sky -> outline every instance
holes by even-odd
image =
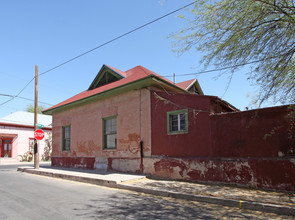
[[[142,65],[146,68],[171,80],[174,72],[176,76],[176,82],[197,78],[205,95],[211,95],[220,97],[241,110],[250,107],[252,97],[257,93],[258,89],[247,80],[247,67],[235,73],[229,84],[229,74],[216,77],[224,72],[214,72],[203,74],[182,76],[180,75],[199,72],[204,69],[200,64],[202,53],[192,50],[182,55],[173,52],[173,41],[169,35],[176,32],[187,25],[186,21],[178,17],[179,14],[188,15],[188,11],[184,9],[112,42],[51,71],[47,71],[71,59],[149,22],[192,2],[192,0],[109,0],[105,1],[91,0],[52,0],[48,1],[32,0],[0,0],[0,7],[0,82],[0,118],[17,111],[25,111],[27,106],[33,103],[34,95],[34,80],[28,84],[33,79],[35,72],[35,65],[38,65],[39,75],[38,94],[40,105],[49,107],[67,99],[87,89],[104,63],[122,71],[126,71],[138,65]],[[28,85],[17,98],[5,104],[1,104],[11,98],[5,95],[16,96],[24,87]],[[206,69],[214,69],[214,66],[210,66]]]

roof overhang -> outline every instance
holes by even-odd
[[[153,87],[158,88],[162,90],[164,89],[168,91],[175,92],[189,93],[187,91],[180,88],[175,85],[164,80],[154,75],[150,75],[148,76],[117,87],[92,95],[76,101],[71,102],[55,108],[51,108],[47,110],[43,111],[44,114],[51,115],[76,107],[91,103],[97,101],[105,99],[133,90],[140,89],[148,87]]]
[[[34,126],[32,125],[18,124],[12,123],[0,122],[0,126],[6,127],[10,127],[11,129],[11,127],[22,128],[26,128],[34,130]],[[47,127],[43,127],[42,130],[52,130],[52,127],[51,127],[45,126]]]

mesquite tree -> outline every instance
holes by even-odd
[[[175,38],[175,50],[182,53],[193,48],[203,52],[205,54],[202,61],[205,66],[212,64],[218,67],[230,67],[233,72],[246,64],[251,64],[251,70],[249,73],[249,78],[255,81],[260,87],[259,102],[261,103],[272,98],[274,102],[289,103],[295,103],[295,62],[294,58],[295,46],[295,8],[293,0],[199,0],[195,3],[190,17],[178,16],[189,21],[188,26],[171,35]]]

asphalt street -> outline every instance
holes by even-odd
[[[52,219],[56,220],[61,219],[293,219],[292,217],[260,212],[243,210],[236,208],[227,207],[203,203],[193,202],[175,199],[149,195],[122,190],[114,189],[82,183],[34,175],[15,171],[18,165],[0,165],[0,219]]]

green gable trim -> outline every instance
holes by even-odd
[[[124,77],[113,70],[105,65],[103,65],[103,66],[99,72],[96,77],[93,81],[88,89],[89,90],[95,89],[96,88],[121,79],[124,78]]]
[[[94,95],[75,101],[46,111],[43,111],[44,114],[51,115],[55,113],[56,113],[68,110],[72,108],[80,106],[91,103],[96,101],[105,99],[118,95],[120,95],[129,91],[153,86],[162,90],[164,89],[168,91],[185,93],[189,93],[187,91],[180,88],[176,86],[175,85],[165,81],[158,77],[151,75],[146,77],[114,88]]]

